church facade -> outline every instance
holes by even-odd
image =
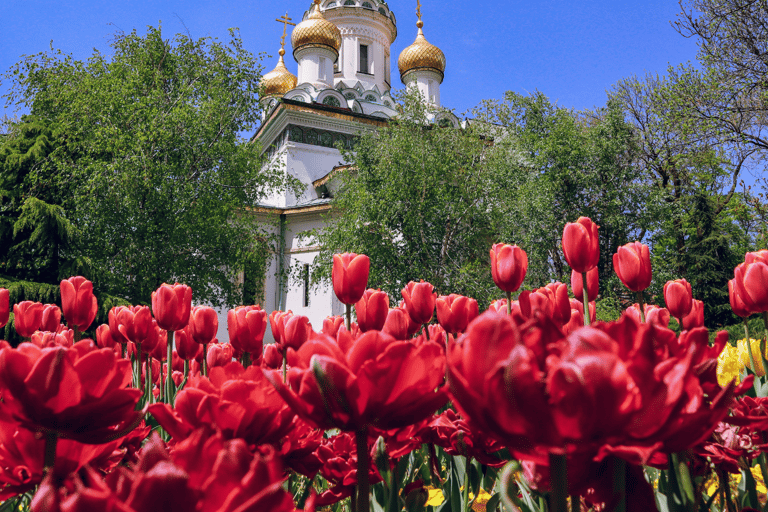
[[[286,28],[293,24],[287,15],[277,20],[285,24],[277,66],[262,78],[262,124],[252,139],[260,144],[267,157],[268,165],[275,166],[301,183],[301,191],[283,193],[265,199],[254,212],[259,221],[271,228],[277,241],[275,254],[268,260],[261,304],[266,311],[289,310],[308,317],[314,329],[319,331],[326,316],[343,314],[343,305],[336,299],[330,286],[311,288],[309,282],[309,269],[320,248],[304,235],[310,230],[323,227],[331,213],[331,202],[336,191],[339,173],[352,172],[337,146],[351,149],[358,134],[385,126],[389,119],[397,116],[396,106],[390,94],[393,67],[390,49],[397,36],[396,18],[386,2],[377,0],[315,0],[302,21],[294,26],[291,36],[292,55],[298,67],[295,76],[284,64]],[[398,77],[405,86],[417,88],[432,108],[431,122],[459,126],[459,120],[448,112],[440,110],[440,85],[443,81],[446,62],[443,52],[425,39],[419,5],[416,38],[397,58]]]

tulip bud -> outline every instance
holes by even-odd
[[[264,347],[262,366],[265,368],[274,369],[278,369],[282,366],[283,358],[278,348],[275,344],[269,344]]]
[[[23,338],[30,338],[33,333],[38,330],[42,322],[43,304],[38,302],[24,301],[13,305],[14,319],[14,326],[18,334]]]
[[[162,329],[174,331],[179,330],[187,326],[189,320],[191,309],[192,291],[190,287],[186,285],[178,284],[172,285],[164,283],[151,295],[152,311],[159,325]]]
[[[335,337],[339,329],[344,323],[344,318],[341,316],[329,316],[323,320],[323,326],[321,332],[330,336]]]
[[[506,292],[510,293],[516,291],[521,285],[527,272],[528,264],[527,254],[521,248],[516,245],[510,245],[498,243],[493,245],[490,251],[490,255],[492,275],[493,280],[497,287]]]
[[[312,327],[307,317],[302,315],[295,315],[286,321],[283,333],[283,341],[284,347],[289,347],[298,350],[310,337],[312,333]]]
[[[448,333],[460,333],[465,331],[469,323],[479,315],[477,300],[456,294],[449,294],[451,295],[438,297],[436,304],[438,322]]]
[[[406,311],[400,308],[393,308],[389,310],[387,318],[381,331],[390,335],[398,340],[405,340],[410,338],[416,331],[411,332],[411,325],[416,325],[418,330],[418,324],[412,321]]]
[[[596,301],[599,291],[599,279],[597,266],[591,270],[587,272],[587,280],[588,302]],[[583,296],[583,283],[582,274],[572,269],[571,280],[571,284],[573,292],[575,298],[582,300]]]
[[[672,281],[668,281],[663,287],[663,291],[665,302],[670,314],[679,320],[690,312],[692,307],[692,289],[690,284],[684,278]]]
[[[358,325],[361,331],[366,332],[370,330],[381,330],[386,322],[389,310],[389,297],[387,293],[380,290],[369,289],[364,292],[362,297],[355,305],[355,310]]]
[[[218,330],[218,316],[216,312],[213,308],[205,306],[199,306],[191,309],[189,317],[189,328],[188,332],[195,342],[202,345],[208,343],[215,338]]]
[[[267,314],[258,306],[242,306],[229,311],[227,317],[228,330],[230,338],[230,342],[235,349],[253,354],[257,358],[261,355],[263,346],[263,339],[266,331],[267,323]]]
[[[566,261],[573,270],[579,273],[587,272],[596,267],[599,260],[599,245],[598,226],[590,219],[586,217],[581,217],[574,223],[567,223],[564,228],[562,240],[563,251]]]
[[[412,281],[400,292],[405,302],[406,310],[413,321],[418,324],[426,324],[431,321],[435,307],[437,295],[434,291],[434,287],[429,283],[422,280],[418,283]]]
[[[42,312],[39,330],[43,331],[54,332],[58,331],[61,324],[61,311],[56,304],[44,304]]]
[[[695,328],[704,326],[704,303],[699,300],[693,299],[691,311],[687,315],[682,318],[682,329],[686,330],[690,330]]]
[[[230,344],[211,343],[208,348],[206,360],[209,368],[220,366],[224,366],[232,361],[233,357],[233,350]]]
[[[275,342],[279,347],[283,346],[284,327],[287,320],[291,318],[293,314],[291,310],[285,312],[276,310],[269,314],[269,320],[270,326]]]
[[[112,348],[120,344],[113,338],[110,328],[108,324],[101,324],[96,330],[96,338],[97,346],[101,348]]]
[[[7,323],[9,319],[10,313],[9,294],[9,290],[4,288],[0,288],[0,328],[4,327]]]
[[[174,344],[179,357],[183,360],[188,361],[197,358],[202,353],[203,345],[196,342],[189,333],[189,326],[185,329],[175,331],[174,338]]]
[[[150,309],[146,306],[133,306],[135,307],[122,308],[117,319],[117,324],[118,330],[124,338],[137,344],[142,342],[142,350],[146,353],[153,348],[152,342],[158,339],[152,335],[156,334]],[[148,341],[147,345],[143,344]]]
[[[332,280],[334,292],[339,300],[343,303],[349,305],[354,304],[361,299],[366,288],[368,280],[370,267],[370,261],[367,255],[360,255],[353,253],[345,253],[343,254],[335,254],[333,257]]]
[[[80,275],[61,281],[60,287],[63,313],[68,325],[82,332],[88,329],[95,319],[98,309],[97,300],[93,292],[93,283]]]
[[[768,311],[768,264],[762,262],[755,258],[750,258],[754,262],[740,264],[734,270],[734,283],[739,295],[742,299],[747,307],[754,313],[760,313]]]
[[[624,285],[630,290],[634,292],[644,291],[650,284],[652,277],[650,257],[648,246],[639,242],[633,242],[620,247],[615,255],[613,255],[613,265],[616,273]]]
[[[751,316],[752,312],[740,295],[735,285],[735,279],[733,279],[728,281],[729,298],[733,312],[739,317],[744,318]]]

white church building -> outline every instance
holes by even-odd
[[[355,139],[360,133],[385,126],[390,118],[396,117],[395,103],[390,95],[392,67],[390,48],[397,36],[396,18],[386,2],[377,0],[315,0],[310,9],[293,29],[291,36],[292,54],[298,68],[295,76],[285,65],[285,28],[276,67],[262,78],[262,123],[251,139],[260,144],[270,163],[301,182],[303,189],[298,195],[288,192],[265,199],[254,214],[266,225],[274,226],[277,251],[268,262],[263,285],[262,308],[269,312],[280,309],[307,316],[315,330],[319,331],[326,316],[343,314],[343,305],[335,298],[331,286],[309,288],[309,268],[320,249],[301,234],[324,225],[336,190],[338,173],[350,171],[336,145],[352,148]],[[415,42],[402,51],[397,60],[397,70],[404,85],[417,88],[434,110],[430,122],[459,126],[459,120],[451,113],[440,110],[440,85],[443,81],[446,62],[443,52],[424,38],[419,5]],[[220,339],[226,339],[226,312],[220,318]],[[287,15],[278,20],[286,25],[293,25]],[[279,279],[291,271],[292,280]]]

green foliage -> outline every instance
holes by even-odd
[[[32,190],[46,186],[54,189],[60,202],[30,203],[23,209],[17,199],[18,229],[27,233],[30,245],[41,245],[47,237],[58,237],[72,254],[79,272],[94,280],[96,287],[135,302],[148,301],[151,292],[162,282],[185,282],[195,290],[195,300],[232,304],[242,301],[242,287],[235,278],[248,257],[256,230],[249,216],[239,214],[284,181],[278,171],[262,171],[259,147],[240,138],[238,134],[251,131],[259,120],[258,89],[261,68],[258,59],[245,50],[235,32],[226,44],[208,37],[195,40],[181,34],[165,40],[159,28],[148,27],[146,34],[117,34],[111,44],[112,54],[108,56],[97,51],[86,61],[79,61],[57,50],[27,57],[4,76],[14,82],[6,101],[26,105],[44,126],[54,127],[55,141],[41,139],[23,150],[24,155],[5,159],[14,162],[45,154],[46,166],[32,165],[25,177],[25,187]]]

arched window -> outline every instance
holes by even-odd
[[[323,99],[322,103],[329,106],[334,107],[340,107],[340,103],[339,99],[334,96],[327,96]]]

